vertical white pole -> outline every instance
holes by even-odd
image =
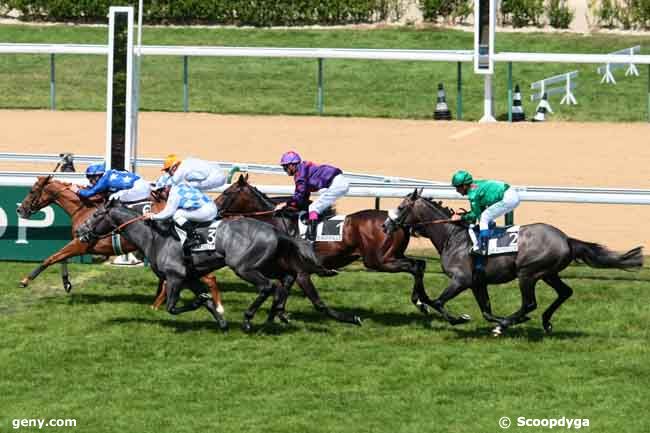
[[[492,74],[485,74],[484,77],[484,113],[483,117],[479,121],[479,123],[489,123],[496,122],[496,119],[494,118],[493,101],[493,97]]]
[[[134,73],[134,96],[135,94],[133,105],[133,122],[132,149],[131,154],[132,162],[131,166],[134,173],[137,169],[137,152],[139,137],[139,115],[140,93],[140,78],[141,64],[142,34],[143,12],[143,0],[139,0],[138,9],[138,27],[137,40],[136,63]]]
[[[113,67],[114,39],[115,14],[111,7],[109,10],[109,21],[108,44],[107,69],[107,77],[106,120],[106,136],[105,159],[106,169],[111,168],[111,149],[112,145],[111,141],[112,129],[112,107],[113,73],[112,75]]]

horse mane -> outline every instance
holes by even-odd
[[[419,197],[423,199],[426,205],[434,210],[441,212],[447,217],[451,217],[455,212],[449,207],[444,206],[442,201],[435,201],[433,198]]]

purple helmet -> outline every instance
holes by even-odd
[[[297,164],[301,162],[301,158],[299,154],[297,152],[293,151],[288,151],[283,154],[280,161],[280,165],[295,164]]]

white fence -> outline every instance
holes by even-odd
[[[576,87],[575,79],[576,79],[579,71],[574,71],[558,75],[534,82],[531,85],[531,89],[539,91],[531,95],[531,100],[533,101],[542,98],[544,94],[550,95],[563,93],[564,95],[560,103],[561,104],[577,104],[574,96],[572,92]],[[560,86],[551,87],[554,84],[560,84]]]
[[[601,82],[616,84],[616,82],[612,74],[612,70],[627,67],[625,74],[625,76],[633,75],[635,76],[639,76],[639,73],[634,63],[608,63],[605,65],[597,68],[597,74],[603,74]],[[611,53],[609,54],[616,55],[631,55],[640,53],[640,46],[639,45],[632,47],[628,48]]]

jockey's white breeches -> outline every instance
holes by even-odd
[[[480,230],[488,230],[490,222],[494,221],[499,217],[504,215],[514,210],[519,205],[520,201],[519,195],[513,187],[509,187],[504,193],[503,199],[487,208],[481,213],[480,220]]]
[[[329,187],[319,190],[319,195],[318,199],[309,205],[309,212],[315,211],[320,215],[329,207],[333,205],[337,199],[345,195],[349,189],[349,183],[342,173],[332,178],[332,182]]]
[[[133,186],[129,189],[118,191],[110,195],[109,199],[118,199],[123,202],[133,202],[146,200],[150,199],[150,195],[151,189],[149,182],[144,179],[140,178],[134,182]]]
[[[190,210],[191,209],[177,209],[174,213],[173,219],[177,224],[182,225],[187,221],[198,222],[207,222],[213,220],[217,217],[218,211],[217,206],[211,201],[198,208]]]

